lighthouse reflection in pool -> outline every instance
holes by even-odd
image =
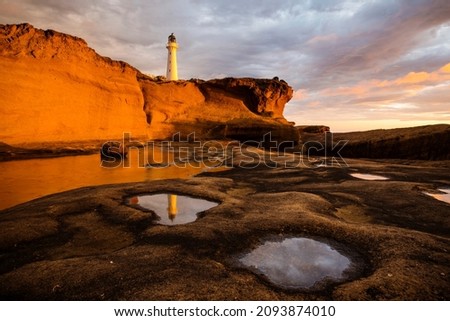
[[[165,225],[176,225],[189,223],[195,221],[197,218],[197,214],[218,205],[218,203],[196,198],[181,195],[171,194],[154,194],[152,195],[142,195],[133,197],[129,199],[129,204],[136,205],[142,208],[151,210],[159,217],[158,224]]]

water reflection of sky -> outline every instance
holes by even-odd
[[[204,164],[200,164],[181,166],[170,166],[159,168],[146,168],[142,165],[147,163],[147,159],[139,159],[137,149],[133,148],[130,152],[128,167],[119,163],[106,167],[100,166],[100,154],[39,159],[33,159],[16,161],[0,162],[0,175],[1,179],[0,190],[0,210],[43,196],[80,187],[107,184],[148,181],[171,178],[185,178],[199,173],[205,170]],[[154,155],[155,160],[165,159],[163,155]]]
[[[218,205],[218,203],[200,199],[172,194],[155,194],[153,195],[143,195],[130,199],[130,203],[135,204],[147,209],[154,211],[159,217],[158,223],[164,225],[172,225],[185,224],[197,220],[197,213],[204,211]]]
[[[251,268],[255,268],[263,274],[273,283],[279,286],[287,288],[310,288],[316,283],[326,278],[334,280],[338,280],[342,279],[343,273],[350,265],[351,261],[346,257],[342,255],[327,244],[306,238],[289,238],[279,242],[268,241],[240,259],[240,262]]]
[[[442,192],[443,193],[424,193],[426,194],[433,197],[438,200],[441,201],[445,202],[450,203],[450,188],[443,188],[438,190]]]
[[[383,176],[370,174],[354,173],[350,174],[350,175],[356,178],[364,180],[388,180],[389,178]]]

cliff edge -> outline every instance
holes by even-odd
[[[298,132],[282,115],[285,103],[291,99],[293,91],[285,82],[273,79],[231,78],[215,79],[207,81],[199,80],[160,82],[141,76],[139,80],[144,99],[144,108],[150,129],[148,133],[150,139],[165,139],[178,132],[185,138],[195,132],[196,137],[204,139],[236,139],[242,141],[262,141],[265,134],[270,132],[273,140],[278,142],[287,141],[298,141]]]
[[[0,106],[3,117],[0,129],[0,140],[6,144],[23,146],[51,142],[67,142],[118,139],[128,132],[136,139],[167,139],[177,132],[184,136],[194,133],[200,139],[216,139],[261,140],[266,133],[272,132],[272,139],[279,141],[298,141],[298,131],[283,118],[284,105],[292,98],[292,88],[282,80],[274,79],[229,78],[209,80],[161,81],[146,76],[125,62],[111,60],[96,53],[83,39],[50,30],[40,30],[28,24],[0,25]]]
[[[8,144],[25,144],[58,141],[80,141],[96,139],[122,138],[122,133],[127,131],[143,138],[146,134],[145,114],[142,109],[144,101],[136,78],[137,70],[125,63],[102,57],[89,47],[83,39],[49,30],[39,30],[28,24],[0,25],[0,106],[3,117],[0,127],[0,140]]]

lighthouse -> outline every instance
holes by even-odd
[[[167,69],[166,76],[167,80],[178,80],[177,63],[177,58],[176,53],[178,46],[176,42],[176,38],[173,33],[168,37],[168,42],[166,47],[168,50]]]
[[[171,221],[173,221],[175,218],[177,214],[177,195],[172,194],[168,194],[168,216]]]

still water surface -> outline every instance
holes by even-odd
[[[450,188],[442,188],[438,190],[442,193],[424,193],[426,194],[433,197],[438,200],[443,202],[450,203]]]
[[[356,173],[349,174],[356,178],[364,180],[388,180],[389,178],[383,176],[370,174]]]
[[[240,262],[246,266],[263,274],[274,284],[284,288],[300,289],[313,287],[316,283],[326,279],[330,281],[339,281],[344,279],[344,271],[350,267],[351,263],[350,259],[340,253],[329,245],[312,239],[299,237],[300,238],[287,238],[281,241],[268,241],[258,247],[251,252],[240,258]]]
[[[197,214],[207,210],[218,205],[218,203],[202,199],[190,197],[182,195],[170,194],[154,194],[152,195],[141,195],[130,198],[128,203],[147,209],[154,211],[158,218],[157,223],[163,225],[175,225],[184,224],[195,221],[197,218]]]
[[[199,163],[193,164],[187,164],[183,167],[174,165],[160,168],[144,168],[145,163],[164,160],[167,156],[166,152],[159,151],[160,155],[152,155],[152,159],[145,154],[145,159],[139,158],[137,149],[130,149],[129,166],[119,163],[109,165],[112,167],[102,167],[99,154],[90,155],[14,161],[0,162],[0,209],[4,209],[39,197],[80,187],[107,184],[148,181],[172,178],[186,178],[206,170],[211,170],[204,164]],[[170,158],[165,160],[170,162]]]

